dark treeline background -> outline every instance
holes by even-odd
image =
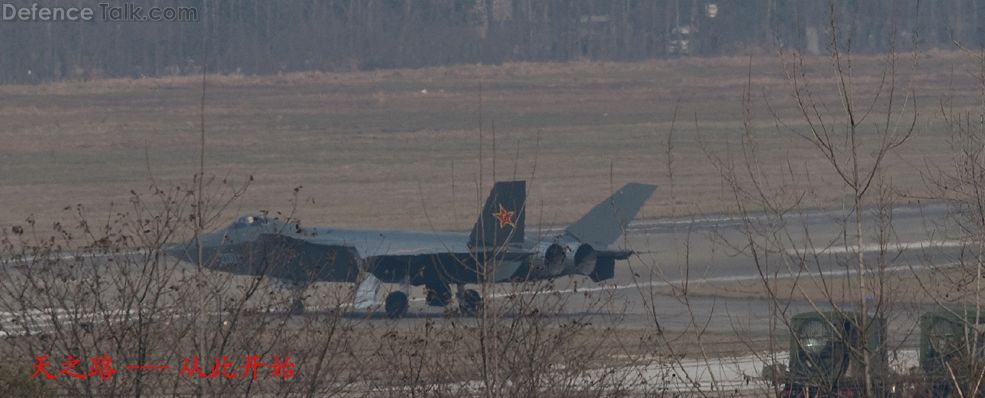
[[[264,74],[308,70],[360,70],[467,63],[497,63],[519,61],[613,60],[619,61],[678,56],[704,56],[769,52],[781,48],[824,53],[829,38],[829,2],[818,0],[304,0],[281,2],[258,0],[150,0],[131,3],[143,7],[193,7],[197,14],[197,22],[112,22],[101,20],[99,1],[49,0],[38,5],[50,7],[92,7],[97,15],[93,22],[0,22],[0,83],[34,83],[53,80],[174,75],[200,73],[204,61],[212,73]],[[981,46],[985,21],[985,3],[974,0],[837,0],[835,10],[846,37],[851,37],[852,52],[880,52],[889,49],[894,25],[900,49],[953,48],[955,43],[972,48]],[[35,0],[18,0],[5,2],[28,8]],[[687,40],[687,51],[680,51],[680,40]]]

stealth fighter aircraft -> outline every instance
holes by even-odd
[[[432,306],[448,306],[452,301],[451,286],[455,286],[457,302],[462,312],[472,314],[482,309],[482,298],[476,290],[464,288],[468,284],[548,279],[566,275],[586,275],[596,282],[613,278],[615,261],[627,259],[633,251],[614,248],[614,244],[655,189],[652,185],[628,183],[562,232],[547,239],[530,239],[525,236],[526,185],[524,181],[496,182],[470,234],[447,232],[339,229],[326,227],[303,227],[295,222],[282,220],[261,214],[241,217],[225,228],[199,236],[196,240],[171,246],[168,253],[185,261],[212,269],[239,274],[277,278],[297,287],[320,281],[360,283],[358,291],[374,295],[379,282],[400,284],[402,288],[387,294],[384,307],[387,315],[396,318],[405,314],[409,304],[407,291],[410,285],[426,287],[426,303]],[[291,308],[292,312],[303,312],[303,299],[298,294]]]

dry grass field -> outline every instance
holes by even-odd
[[[291,211],[307,225],[465,230],[473,224],[477,206],[494,180],[520,178],[529,180],[528,226],[571,222],[625,181],[656,183],[659,190],[643,209],[642,218],[733,212],[739,203],[723,177],[722,162],[752,166],[769,192],[800,199],[800,207],[842,207],[849,193],[814,146],[802,136],[808,129],[793,96],[788,57],[765,56],[683,59],[634,63],[597,63],[477,65],[349,73],[303,73],[261,77],[207,75],[204,90],[201,76],[69,82],[32,86],[0,86],[0,227],[6,231],[32,217],[46,233],[76,205],[84,206],[88,220],[110,219],[110,214],[127,209],[131,192],[145,193],[152,184],[190,186],[199,166],[201,119],[205,119],[205,172],[236,184],[253,179],[244,197],[234,202],[225,217],[256,210]],[[331,310],[285,322],[284,329],[313,340],[311,348],[289,339],[284,344],[310,354],[324,346],[350,358],[333,362],[338,366],[371,360],[363,372],[404,371],[424,366],[429,379],[456,378],[487,356],[488,331],[514,331],[530,348],[529,370],[552,364],[608,365],[650,358],[694,358],[710,354],[740,356],[785,344],[787,335],[748,335],[687,325],[686,330],[612,327],[590,324],[593,307],[586,304],[565,329],[548,316],[506,317],[476,329],[452,315],[433,329],[430,316],[402,323],[328,316]],[[971,112],[980,107],[985,89],[975,82],[981,64],[973,55],[957,52],[900,54],[894,82],[887,81],[885,56],[859,56],[852,58],[851,96],[862,109],[873,107],[861,126],[862,152],[875,150],[890,86],[895,90],[894,105],[906,104],[902,113],[888,116],[899,129],[916,113],[915,136],[886,160],[882,179],[886,199],[904,204],[935,197],[927,176],[937,168],[954,169],[955,149],[940,108]],[[971,301],[966,275],[952,270],[891,275],[879,294],[898,304]],[[805,58],[802,71],[826,124],[838,134],[846,125],[828,57]],[[831,278],[823,282],[780,280],[775,287],[781,300],[826,297],[845,303],[856,293],[846,278]],[[202,284],[176,283],[173,296],[197,308],[199,292],[219,305],[248,289],[198,271]],[[765,296],[762,283],[695,284],[687,294],[742,298]],[[245,351],[282,326],[234,329],[233,340]],[[322,283],[311,295],[330,298],[341,290]],[[925,290],[942,291],[957,285],[953,297],[931,297]],[[253,299],[278,304],[273,294],[263,291]],[[461,353],[458,367],[448,367],[448,352]],[[525,359],[502,354],[502,369],[515,370],[508,361]],[[205,282],[228,289],[212,295]],[[200,343],[190,333],[180,344]],[[262,315],[245,320],[287,319]],[[672,288],[655,293],[673,295]],[[184,268],[172,271],[184,278]],[[336,340],[324,338],[329,329]]]
[[[205,103],[207,173],[231,180],[255,179],[243,199],[235,203],[229,214],[260,209],[289,210],[294,187],[302,186],[297,215],[308,224],[378,227],[468,229],[474,221],[476,202],[482,199],[493,179],[524,178],[531,180],[528,224],[556,224],[571,221],[621,183],[637,180],[659,184],[657,193],[644,209],[644,217],[730,211],[735,202],[708,156],[739,156],[745,109],[742,92],[751,86],[750,118],[763,171],[781,176],[777,183],[807,192],[804,207],[840,205],[845,195],[810,143],[798,136],[805,128],[793,100],[782,57],[734,57],[621,63],[515,64],[346,73],[305,73],[276,76],[208,76]],[[42,227],[63,216],[64,207],[81,203],[96,217],[126,206],[129,191],[144,192],[153,180],[169,184],[189,184],[198,167],[201,76],[152,79],[95,81],[0,87],[0,226],[7,229],[33,215]],[[886,174],[902,202],[922,197],[927,189],[921,172],[952,159],[948,137],[939,114],[942,98],[953,95],[955,107],[975,106],[981,88],[974,84],[975,58],[967,53],[900,54],[896,90],[917,99],[917,134],[887,163]],[[840,123],[829,58],[806,59],[805,71],[836,128]],[[856,55],[853,65],[855,96],[865,103],[881,81],[885,57]],[[774,114],[787,126],[778,129]]]

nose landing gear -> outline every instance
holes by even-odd
[[[292,301],[288,309],[288,313],[291,315],[301,315],[305,312],[305,307],[303,297],[295,297]]]

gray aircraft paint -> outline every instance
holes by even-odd
[[[167,252],[185,261],[221,271],[250,275],[264,275],[304,285],[316,281],[359,282],[369,273],[381,282],[423,285],[434,291],[447,292],[450,285],[517,280],[543,279],[566,275],[587,275],[597,281],[611,278],[614,261],[628,258],[632,251],[610,248],[655,189],[652,185],[631,183],[618,190],[570,227],[564,235],[548,240],[526,239],[524,233],[525,181],[503,181],[495,184],[471,233],[387,230],[345,229],[301,226],[263,215],[243,216],[225,228],[200,236],[201,254],[195,240],[173,246]],[[549,270],[545,269],[547,250],[552,247],[562,260]]]

